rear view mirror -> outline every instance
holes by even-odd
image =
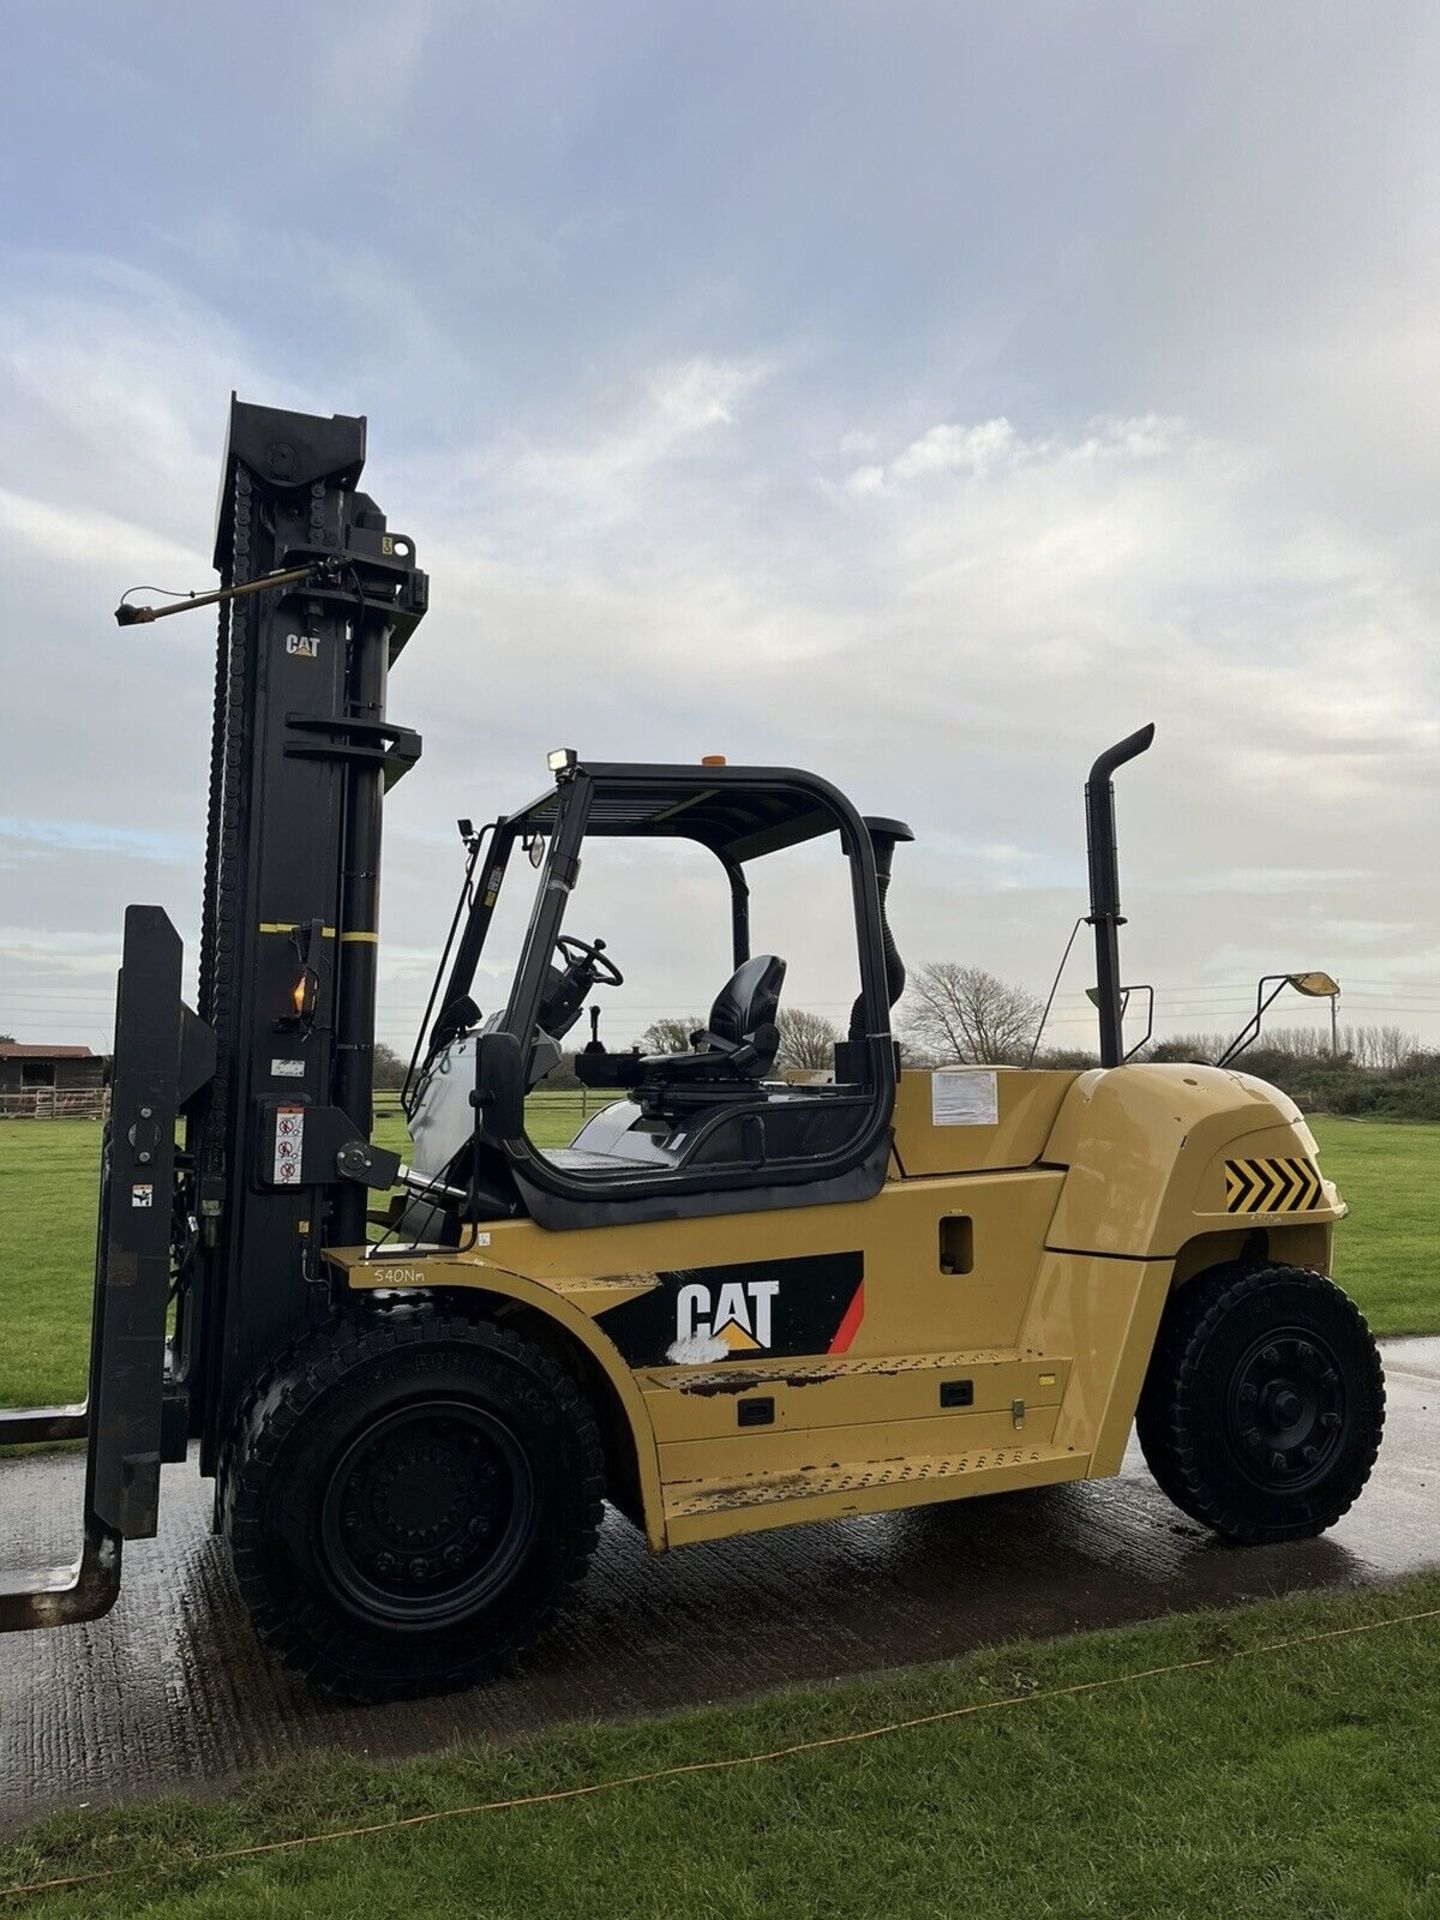
[[[479,1036],[476,1046],[476,1083],[472,1098],[476,1111],[478,1132],[486,1144],[499,1148],[523,1135],[526,1082],[524,1057],[518,1039],[508,1032],[498,1031]]]

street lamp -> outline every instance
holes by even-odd
[[[1338,1054],[1338,1008],[1339,984],[1328,972],[1313,971],[1263,976],[1257,986],[1256,1010],[1247,1025],[1216,1061],[1216,1066],[1225,1066],[1245,1051],[1259,1034],[1265,1012],[1288,986],[1305,997],[1329,999],[1330,1004],[1332,1044],[1332,1057]]]

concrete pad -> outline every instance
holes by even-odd
[[[650,1558],[636,1531],[611,1514],[578,1603],[513,1676],[489,1688],[431,1701],[359,1709],[322,1700],[272,1662],[252,1637],[219,1540],[208,1532],[211,1491],[191,1466],[166,1468],[160,1538],[127,1548],[124,1590],[112,1614],[90,1625],[0,1639],[0,1824],[11,1827],[57,1806],[217,1788],[254,1766],[327,1749],[394,1759],[465,1739],[505,1739],[563,1721],[630,1718],[751,1695],[766,1689],[940,1659],[1015,1636],[1044,1637],[1287,1593],[1353,1587],[1440,1563],[1440,1338],[1387,1344],[1389,1411],[1385,1444],[1370,1488],[1337,1528],[1320,1540],[1255,1550],[1227,1547],[1179,1514],[1154,1487],[1133,1444],[1118,1480],[793,1529]],[[82,1456],[24,1454],[0,1464],[0,1540],[7,1569],[67,1559],[79,1544]]]

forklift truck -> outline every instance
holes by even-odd
[[[1368,1327],[1327,1273],[1342,1202],[1288,1098],[1238,1071],[1125,1060],[1112,774],[1151,744],[1148,727],[1099,757],[1085,790],[1102,1064],[1097,1070],[902,1069],[890,1022],[905,981],[885,910],[901,821],[861,817],[834,785],[798,769],[598,763],[558,750],[541,794],[468,838],[468,873],[406,1091],[413,1163],[370,1143],[382,795],[420,756],[419,737],[386,717],[387,675],[427,609],[415,548],[360,489],[366,422],[232,404],[215,542],[219,591],[160,609],[121,607],[125,625],[212,603],[219,619],[197,1011],[181,1001],[181,941],[159,907],[127,910],[102,1173],[89,1400],[3,1415],[0,1444],[86,1438],[84,1547],[75,1564],[0,1584],[0,1629],[94,1619],[117,1597],[123,1542],[155,1534],[161,1465],[197,1448],[245,1602],[265,1643],[323,1690],[366,1700],[472,1685],[533,1640],[585,1570],[607,1500],[661,1550],[779,1526],[1114,1475],[1134,1424],[1159,1485],[1190,1516],[1237,1541],[1288,1541],[1329,1528],[1359,1495],[1378,1453],[1385,1387]],[[707,1023],[678,1054],[606,1049],[593,1013],[576,1071],[610,1096],[566,1148],[541,1148],[527,1132],[527,1099],[597,990],[623,977],[604,939],[564,925],[587,841],[683,839],[713,855],[729,901],[730,949]],[[785,958],[751,951],[748,876],[763,859],[809,842],[848,873],[860,991],[831,1073],[798,1085],[775,1072]],[[527,884],[518,848],[537,870],[528,926],[504,1006],[484,1019],[471,994],[502,889]]]

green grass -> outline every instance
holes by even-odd
[[[48,1404],[84,1397],[93,1274],[96,1201],[102,1130],[99,1122],[74,1120],[36,1122],[0,1120],[0,1406]]]
[[[141,1863],[138,1874],[12,1904],[24,1914],[289,1919],[396,1915],[514,1920],[573,1914],[624,1920],[825,1914],[828,1920],[936,1920],[955,1915],[1167,1916],[1167,1920],[1390,1920],[1440,1914],[1440,1825],[1434,1817],[1434,1774],[1440,1751],[1440,1621],[1423,1621],[1241,1657],[1246,1650],[1440,1607],[1440,1575],[1378,1593],[1277,1603],[1045,1645],[1011,1645],[950,1664],[627,1728],[567,1728],[508,1749],[471,1748],[383,1770],[356,1758],[317,1759],[257,1778],[219,1804],[180,1800],[55,1816],[0,1853],[0,1886]],[[225,1864],[190,1864],[201,1854],[785,1746],[1018,1695],[1023,1704],[752,1766],[621,1787],[592,1798],[487,1814]],[[1050,1692],[1218,1655],[1218,1664],[1058,1698]]]
[[[101,1124],[82,1120],[44,1121],[0,1120],[0,1406],[51,1404],[84,1397],[94,1255],[96,1196],[101,1144]],[[542,1146],[568,1143],[581,1123],[579,1095],[533,1097],[529,1108],[532,1136]],[[376,1141],[408,1158],[411,1146],[399,1114],[378,1120]]]
[[[36,1404],[78,1398],[84,1391],[100,1127],[88,1121],[0,1122],[0,1405]],[[1381,1336],[1440,1332],[1440,1262],[1436,1255],[1440,1210],[1440,1125],[1327,1118],[1314,1123],[1326,1173],[1338,1182],[1353,1212],[1337,1233],[1337,1276],[1358,1301]],[[539,1096],[531,1102],[531,1131],[540,1146],[568,1142],[579,1124],[578,1096]],[[403,1123],[396,1117],[381,1119],[375,1135],[380,1144],[408,1153]]]
[[[1326,1175],[1336,1181],[1352,1212],[1336,1233],[1335,1276],[1358,1301],[1378,1335],[1391,1336],[1440,1333],[1440,1125],[1326,1117],[1312,1122]]]

